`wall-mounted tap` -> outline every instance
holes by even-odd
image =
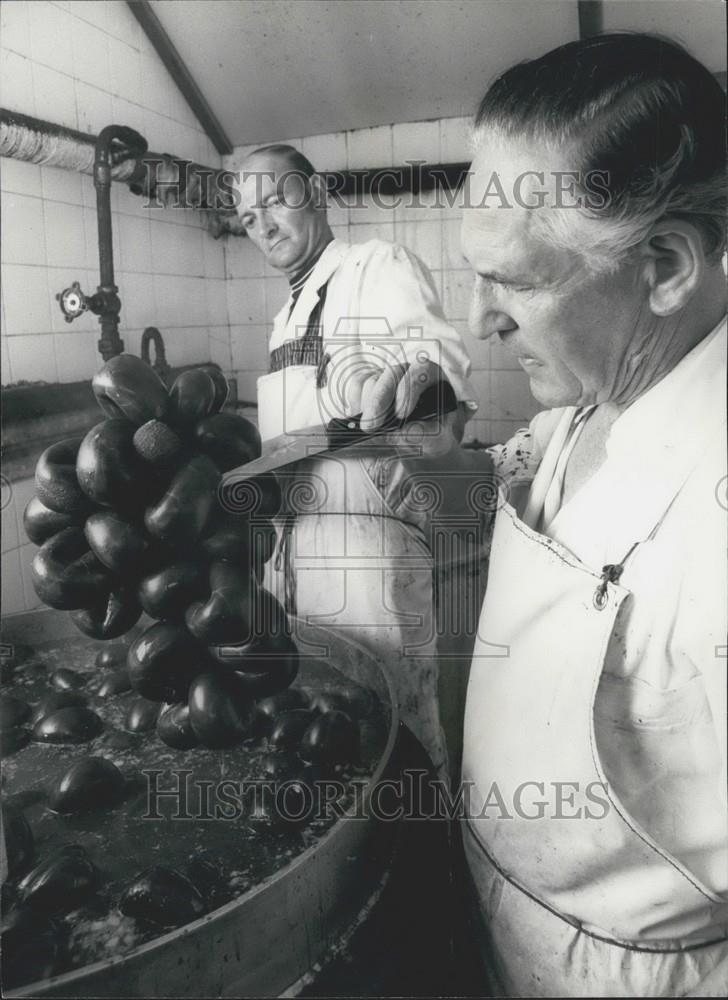
[[[77,281],[56,296],[67,322],[71,322],[79,315],[88,310],[99,316],[102,334],[97,346],[105,362],[124,351],[124,346],[118,331],[121,302],[114,280],[112,225],[110,194],[112,179],[112,166],[126,159],[139,157],[147,151],[147,141],[134,130],[125,126],[111,125],[103,129],[96,140],[93,176],[97,195],[97,206],[100,282],[94,295],[86,296]]]

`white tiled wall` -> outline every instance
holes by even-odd
[[[210,360],[237,374],[240,398],[254,401],[256,376],[267,369],[267,341],[273,317],[287,297],[287,281],[266,265],[246,238],[229,238],[226,245],[209,237],[195,212],[147,209],[121,185],[114,185],[112,197],[116,275],[123,303],[121,330],[127,350],[138,354],[142,327],[153,324],[161,328],[172,365]],[[0,4],[2,60],[1,105],[91,133],[112,121],[138,129],[156,151],[169,151],[218,167],[220,159],[126,6],[121,0],[54,3],[14,0]],[[91,177],[2,158],[0,165],[2,196],[2,384],[36,380],[69,382],[91,377],[99,365],[97,318],[87,315],[66,325],[54,295],[76,279],[88,293],[98,284],[95,194]],[[523,375],[498,346],[472,340],[465,327],[471,278],[459,253],[459,210],[438,207],[425,195],[418,206],[332,207],[330,218],[336,236],[356,242],[376,237],[399,241],[418,253],[431,269],[449,317],[470,348],[481,408],[468,433],[482,441],[502,440],[536,410]],[[412,158],[441,163],[468,160],[467,118],[394,125],[292,140],[321,169],[388,167]],[[34,547],[23,540],[22,512],[34,489],[32,479],[13,484],[2,504],[2,588],[3,614],[38,606],[28,575]],[[247,150],[241,146],[226,164],[235,167]]]
[[[489,443],[506,439],[536,413],[539,407],[528,390],[528,378],[499,343],[476,341],[466,329],[472,278],[460,251],[460,208],[448,206],[442,195],[437,203],[433,193],[423,193],[414,205],[403,199],[398,206],[388,203],[377,207],[369,198],[363,206],[331,207],[329,216],[335,236],[356,243],[376,237],[401,243],[420,256],[432,273],[442,300],[445,314],[461,334],[473,360],[473,382],[481,408],[468,425],[467,438]],[[469,161],[469,121],[466,117],[418,122],[284,140],[302,151],[319,170],[399,166],[410,160],[424,160],[431,164]],[[254,400],[256,376],[267,370],[267,339],[273,318],[287,298],[287,283],[270,267],[245,237],[230,237],[226,247],[228,303],[231,326],[233,368],[237,374],[240,397]],[[225,165],[235,170],[253,146],[237,147]]]
[[[2,106],[94,134],[111,121],[138,129],[154,150],[172,152],[218,167],[220,158],[124,2],[50,2],[13,0],[1,5]],[[89,313],[67,325],[54,296],[75,279],[88,294],[98,285],[98,252],[94,187],[92,177],[3,158],[0,162],[3,282],[2,301],[2,384],[34,380],[70,382],[91,377],[101,362],[96,345],[99,335],[98,319]],[[230,338],[225,291],[224,248],[203,230],[199,214],[194,211],[151,209],[121,185],[113,185],[112,200],[116,281],[122,298],[121,333],[127,351],[139,353],[142,328],[153,323],[162,330],[169,360],[173,365],[211,360],[230,370]]]
[[[91,133],[112,122],[137,128],[154,150],[171,152],[219,167],[219,157],[123,0],[58,3],[10,1],[2,3],[0,105]],[[54,296],[76,279],[87,293],[94,293],[99,280],[94,186],[91,177],[2,158],[0,164],[2,195],[2,385],[27,381],[69,382],[90,378],[102,362],[96,346],[100,334],[97,318],[88,314],[67,325]],[[122,300],[121,333],[127,351],[139,354],[142,327],[155,324],[162,332],[171,365],[213,360],[229,373],[231,362],[224,246],[204,232],[197,212],[147,209],[121,185],[113,185],[112,198],[116,278]],[[22,512],[34,489],[32,479],[3,487],[2,526],[2,606],[4,615],[38,606],[28,573],[34,550],[22,532]]]

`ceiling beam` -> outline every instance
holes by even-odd
[[[603,32],[603,9],[602,0],[578,0],[578,19],[579,35],[580,39],[588,38]]]
[[[231,153],[233,147],[222,126],[189,71],[186,65],[154,11],[149,0],[127,0],[128,6],[145,33],[217,151],[222,155]]]

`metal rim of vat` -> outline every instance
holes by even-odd
[[[387,869],[400,825],[345,814],[317,841],[269,878],[229,903],[178,929],[171,930],[121,956],[102,960],[4,993],[10,998],[63,996],[70,997],[92,996],[96,997],[295,996],[304,985],[313,966],[324,961],[332,947],[340,946],[378,898],[387,880]],[[385,775],[394,751],[400,718],[392,685],[376,658],[358,643],[325,628],[297,621],[293,632],[299,646],[303,635],[314,648],[327,644],[332,651],[342,649],[352,655],[389,712],[388,740],[365,790],[363,802],[368,804],[373,788]],[[3,620],[3,638],[26,642],[31,634],[37,643],[79,635],[65,615],[46,610],[10,616]],[[362,676],[349,675],[350,679],[362,681]]]

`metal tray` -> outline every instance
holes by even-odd
[[[5,993],[9,997],[182,997],[294,995],[313,967],[321,965],[366,913],[386,882],[389,866],[399,831],[399,824],[345,814],[315,843],[275,874],[240,897],[184,927],[171,931],[117,958],[99,962]],[[294,637],[301,653],[329,661],[345,676],[376,691],[388,718],[387,744],[362,799],[366,807],[373,786],[388,772],[400,723],[392,687],[378,662],[361,646],[335,631],[294,621]],[[6,617],[2,623],[3,642],[37,643],[78,635],[65,613],[41,611]]]

